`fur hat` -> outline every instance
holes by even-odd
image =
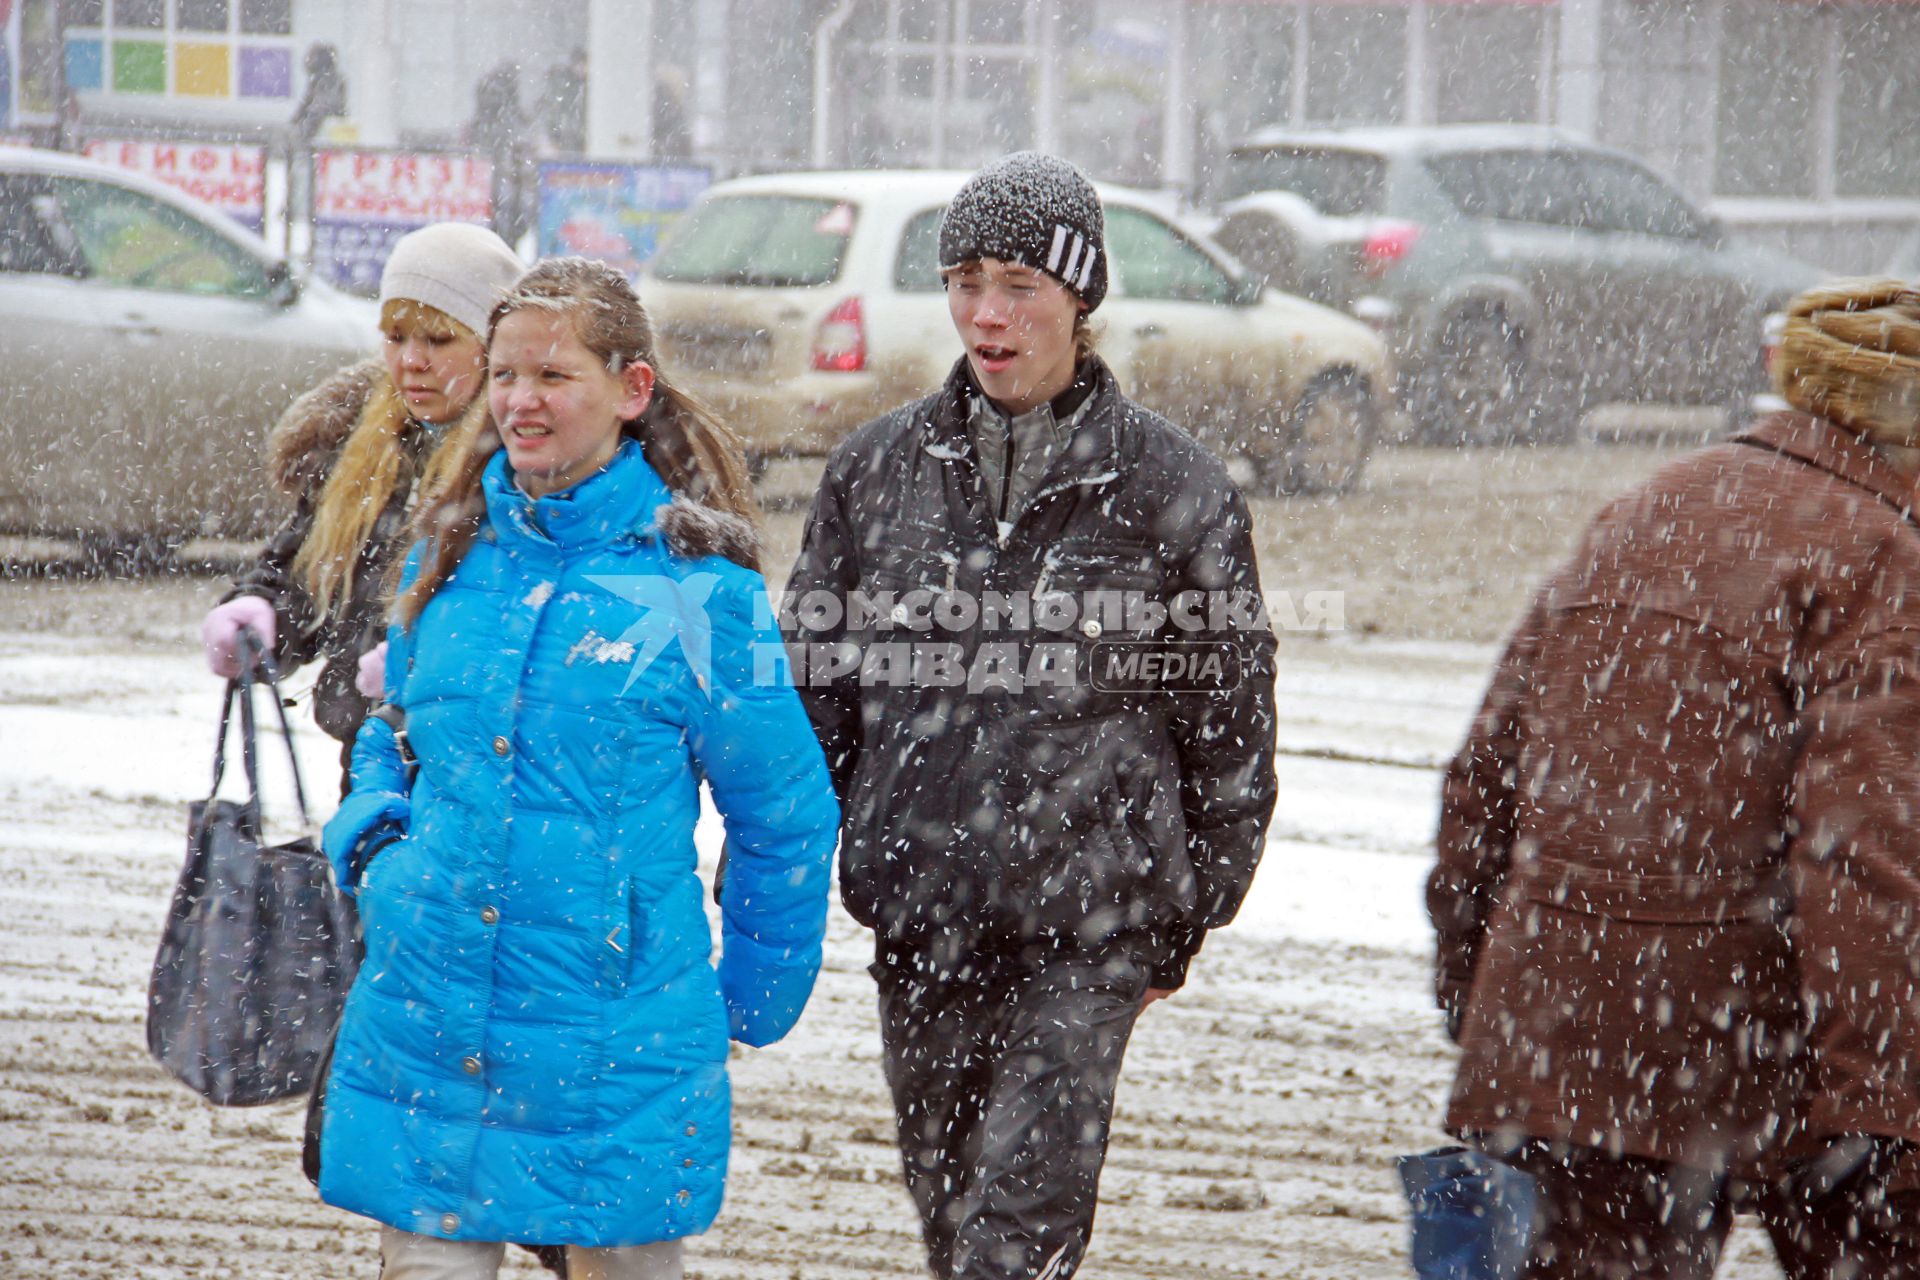
[[[380,306],[396,298],[433,306],[484,339],[490,314],[499,297],[525,272],[525,266],[501,238],[484,227],[463,223],[437,223],[412,231],[397,241],[382,273],[379,295]]]
[[[1920,445],[1920,294],[1901,280],[1889,279],[1840,280],[1802,293],[1791,302],[1773,370],[1779,393],[1796,408],[1827,419],[1873,443],[1909,447]]]
[[[972,260],[990,258],[1018,263],[1056,278],[1085,303],[1089,311],[1098,307],[1108,288],[1102,205],[1093,185],[1080,170],[1065,160],[1033,151],[1021,151],[989,163],[966,182],[948,206],[939,234],[939,265],[943,271]]]

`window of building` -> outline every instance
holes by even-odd
[[[291,0],[240,0],[240,30],[242,34],[255,35],[292,35],[292,5]]]
[[[126,0],[66,0],[61,9],[64,70],[67,86],[81,94],[208,100],[284,100],[293,97],[294,65],[290,0]]]
[[[1816,193],[1816,157],[1819,151],[1815,122],[1825,12],[1815,7],[1779,3],[1775,0],[1748,0],[1727,5],[1722,17],[1714,188],[1720,195],[1775,198],[1812,198]]]
[[[165,0],[113,0],[113,22],[116,27],[127,29],[160,30],[165,27],[166,9]]]
[[[1407,9],[1328,5],[1306,9],[1309,48],[1305,106],[1305,121],[1317,124],[1397,123],[1404,118],[1406,66]]]
[[[1834,188],[1836,195],[1871,197],[1920,195],[1920,77],[1913,74],[1913,52],[1920,43],[1920,14],[1902,7],[1875,5],[1834,9],[1830,17],[1839,24],[1837,127],[1834,149]]]
[[[1230,166],[1227,154],[1260,127],[1288,123],[1292,118],[1295,81],[1296,42],[1301,24],[1297,10],[1291,5],[1209,5],[1205,21],[1192,24],[1190,44],[1196,66],[1207,68],[1209,73],[1189,79],[1197,103],[1196,184],[1203,197],[1216,198]]]
[[[201,32],[227,32],[230,21],[230,0],[177,0],[176,26],[183,30]]]
[[[1913,198],[1920,195],[1920,134],[1911,123],[1920,116],[1920,79],[1911,74],[1911,51],[1920,40],[1920,13],[1901,5],[1798,5],[1766,0],[1729,0],[1722,17],[1714,190],[1718,196],[1769,199]]]
[[[839,50],[835,92],[844,161],[861,166],[972,165],[1004,151],[1031,144],[1035,119],[1032,88],[1037,24],[1043,0],[859,0],[849,15]]]
[[[1513,4],[1509,5],[1452,5],[1429,8],[1426,42],[1426,66],[1432,93],[1432,119],[1438,123],[1473,122],[1529,122],[1541,118],[1541,82],[1550,8],[1541,5]]]

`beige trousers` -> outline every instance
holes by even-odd
[[[382,1280],[495,1280],[507,1246],[500,1243],[446,1240],[383,1226],[381,1238]],[[611,1248],[567,1247],[568,1280],[683,1280],[682,1242],[678,1239],[651,1244]]]

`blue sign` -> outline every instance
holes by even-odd
[[[700,166],[651,165],[587,161],[549,161],[539,165],[538,256],[577,255],[602,260],[634,278],[656,251],[663,232],[694,203],[711,181],[710,169]]]

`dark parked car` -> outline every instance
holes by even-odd
[[[1710,405],[1738,413],[1764,385],[1760,337],[1765,317],[1825,274],[1811,266],[1743,242],[1636,159],[1557,131],[1525,126],[1471,125],[1307,131],[1268,129],[1232,150],[1220,189],[1215,239],[1274,286],[1347,310],[1377,327],[1396,355],[1402,394],[1422,436],[1436,442],[1567,435],[1588,408],[1610,401]]]

